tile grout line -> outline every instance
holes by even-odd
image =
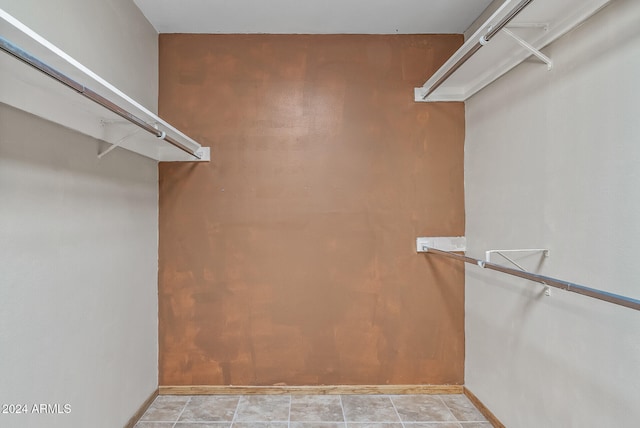
[[[404,422],[400,416],[399,413],[391,396],[387,396],[387,397],[390,401],[399,420],[403,428],[405,428],[405,426]]]
[[[450,413],[454,417],[454,421],[430,421],[429,424],[434,424],[434,428],[441,424],[452,423],[456,424],[458,428],[464,428],[466,423],[486,423],[486,420],[462,421],[458,419],[444,400],[442,396],[438,394],[436,396]],[[423,422],[403,421],[399,414],[392,395],[385,395],[390,401],[398,418],[399,422],[403,428],[411,428],[414,423],[418,424]],[[194,397],[190,395],[174,422],[165,421],[172,424],[172,428],[176,428],[182,416]],[[241,400],[247,396],[239,395],[231,423],[230,428],[234,425],[237,420]],[[346,428],[348,425],[343,399],[343,394],[338,394],[343,418],[343,426]],[[291,428],[292,395],[290,393],[289,398],[289,403],[287,424],[287,428]],[[320,421],[316,422],[308,421],[309,423],[326,424],[330,423],[326,421]],[[191,423],[209,423],[205,421],[194,421]],[[275,421],[264,421],[267,424]],[[361,424],[356,423],[356,427]],[[156,421],[163,423],[163,421]]]
[[[345,412],[342,398],[342,394],[339,395],[340,400],[340,404],[343,416],[344,426],[346,428],[347,428],[347,420]]]
[[[406,424],[406,428],[411,428],[412,425],[422,425],[427,424],[431,426],[432,425],[437,426],[435,425],[456,424],[461,427],[462,422],[458,421],[408,421],[404,423]],[[475,421],[464,421],[464,423],[475,423]]]
[[[290,428],[291,424],[291,409],[292,399],[292,395],[289,395],[289,404],[288,421],[288,428]]]
[[[462,426],[462,422],[458,421],[407,421],[406,424],[406,428],[411,428],[412,425],[421,425],[428,424],[429,426],[434,425],[432,426],[451,424],[455,424],[459,426],[460,427]],[[476,421],[462,421],[465,423],[473,423]]]
[[[446,403],[444,400],[441,395],[437,395],[437,396],[445,407],[453,417],[455,421],[456,422],[457,422],[459,426],[462,426],[456,415],[454,414],[453,413],[451,409]]]
[[[175,427],[186,408],[190,402],[192,398],[190,395],[187,401],[184,405],[183,408],[175,421],[172,426],[172,428],[176,428]]]
[[[447,408],[450,412],[455,418],[461,428],[464,428],[464,424],[469,423],[485,423],[489,422],[490,423],[480,412],[480,416],[484,418],[480,420],[461,420],[454,414],[453,413],[450,406],[440,397],[443,402]],[[454,394],[457,396],[467,399],[471,405],[471,407],[475,410],[479,412],[479,410],[474,404],[470,402],[464,394]]]
[[[243,397],[243,395],[239,395],[241,396],[238,396],[238,402],[237,402],[233,417],[231,423],[230,428],[233,427],[234,423],[235,423],[238,411],[240,404],[240,402]]]

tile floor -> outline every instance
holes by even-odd
[[[312,395],[308,396],[294,395],[196,396],[172,396],[164,395],[157,398],[138,422],[135,428],[347,428],[491,428],[491,425],[464,395]]]

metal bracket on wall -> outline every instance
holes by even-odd
[[[553,63],[552,59],[545,55],[537,49],[520,37],[505,27],[501,31],[505,34],[509,36],[514,40],[520,45],[529,51],[535,56],[543,62],[547,64],[547,69],[550,71],[553,67]],[[545,28],[543,23],[543,26],[539,28]],[[548,25],[547,23],[546,29],[548,29]],[[534,24],[529,24],[530,26]]]
[[[446,251],[462,252],[466,251],[466,239],[463,235],[462,237],[420,237],[416,238],[416,250],[418,253],[423,252],[427,252],[427,247],[436,248]]]
[[[128,139],[136,135],[142,129],[137,127],[134,131],[127,134],[118,139],[117,141],[101,152],[98,153],[97,157],[100,159],[106,155],[119,146]],[[111,120],[101,120],[100,122],[102,127],[105,129],[105,134],[111,130],[115,126],[123,126],[130,127],[131,123],[127,121]]]
[[[516,23],[512,22],[507,25],[506,28],[535,28],[533,29],[539,28],[544,30],[545,32],[549,30],[549,28],[550,24],[548,22],[544,23],[534,22],[528,22]]]
[[[491,263],[491,255],[495,253],[499,255],[522,271],[526,273],[526,269],[524,268],[510,257],[503,253],[514,253],[531,252],[529,253],[541,252],[544,257],[549,257],[549,249],[511,249],[509,250],[489,250],[485,252],[485,261]],[[544,294],[547,296],[550,296],[550,286],[545,286]]]

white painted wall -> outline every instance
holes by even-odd
[[[70,403],[72,412],[67,415],[0,415],[0,426],[21,427],[122,427],[157,387],[157,169],[155,162],[130,152],[117,150],[101,160],[96,157],[97,141],[0,104],[0,292],[0,403]]]
[[[0,404],[37,404],[71,404],[70,415],[0,415],[0,427],[122,427],[157,387],[157,244],[158,240],[157,169],[156,162],[117,148],[102,160],[97,160],[98,141],[0,104]],[[130,0],[80,1],[0,0],[2,7],[150,109],[157,110],[157,34]]]
[[[465,167],[468,253],[481,259],[486,249],[544,247],[552,251],[540,268],[536,256],[522,260],[528,268],[544,274],[640,299],[640,262],[640,132],[640,3],[636,0],[617,0],[583,25],[544,50],[557,63],[553,72],[534,62],[525,63],[467,102]],[[554,289],[551,297],[541,296],[542,286],[467,265],[466,282],[466,384],[509,428],[638,427],[640,412],[640,312]]]
[[[157,112],[158,90],[158,34],[131,0],[101,0],[97,1],[77,0],[59,0],[53,1],[31,0],[0,0],[0,7],[28,26],[107,81],[153,112]]]

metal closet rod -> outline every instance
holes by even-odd
[[[130,113],[126,110],[90,89],[36,58],[27,52],[0,36],[0,49],[21,61],[29,65],[68,87],[94,102],[150,133],[198,159],[203,158],[200,154],[187,147],[145,121]]]
[[[557,279],[511,268],[488,262],[463,255],[456,254],[448,251],[439,250],[425,245],[423,248],[428,254],[434,254],[477,265],[484,268],[504,273],[526,279],[546,285],[587,296],[593,298],[640,311],[640,301],[632,298],[596,289]]]
[[[487,43],[525,8],[534,0],[523,0],[507,15],[497,24],[489,28],[488,32],[482,37],[478,41],[466,54],[462,57],[441,77],[436,81],[422,97],[422,99],[426,99],[431,94],[439,87],[454,73],[469,59],[483,46]]]

